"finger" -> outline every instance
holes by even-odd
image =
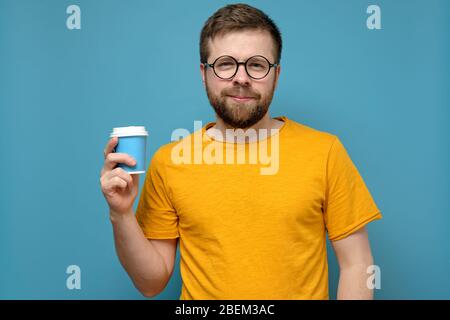
[[[118,137],[112,137],[108,142],[105,148],[103,154],[104,152],[104,158],[106,158],[108,154],[112,152],[114,148],[117,144],[118,140]]]
[[[133,182],[133,178],[132,177],[129,173],[122,169],[123,168],[118,167],[111,171],[110,178],[114,178],[112,177],[116,176],[120,177],[123,180],[127,182],[127,184],[131,184]]]
[[[134,166],[136,163],[135,159],[133,159],[130,155],[123,153],[109,153],[106,158],[105,160],[104,167],[105,171],[109,171],[115,168],[118,163],[122,163],[130,166]]]
[[[140,174],[135,174],[131,175],[132,177],[132,181],[133,185],[139,185],[139,180]]]
[[[123,168],[118,167],[104,175],[100,180],[102,185],[105,186],[111,185],[108,182],[116,177],[119,177],[127,183],[127,186],[131,186],[133,179],[129,173],[122,169]]]
[[[129,184],[130,187],[139,186],[139,178],[140,174],[129,174],[131,178],[131,182]]]
[[[104,188],[105,191],[108,192],[115,189],[119,188],[120,189],[125,189],[127,186],[127,182],[118,176],[114,176],[105,183]]]

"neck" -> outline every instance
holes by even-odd
[[[285,122],[275,119],[271,119],[269,112],[267,112],[262,119],[253,125],[242,130],[246,131],[249,129],[254,129],[257,133],[261,129],[266,129],[267,134],[270,136],[272,133],[272,129],[279,129]],[[227,124],[220,118],[216,114],[216,122],[214,126],[209,129],[215,129],[221,131],[222,137],[226,137],[226,129],[236,129]]]

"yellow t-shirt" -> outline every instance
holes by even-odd
[[[328,299],[328,269],[326,249],[326,232],[331,241],[344,238],[368,223],[382,216],[357,169],[337,136],[308,127],[282,116],[275,118],[285,122],[277,133],[259,141],[240,143],[248,152],[252,146],[267,143],[270,155],[275,147],[271,140],[278,141],[279,165],[274,174],[261,174],[261,167],[268,167],[267,162],[217,162],[213,164],[198,160],[203,150],[213,155],[232,150],[239,144],[215,140],[204,132],[215,124],[211,122],[180,141],[193,143],[183,151],[179,152],[180,143],[176,140],[157,149],[149,166],[136,213],[136,217],[146,237],[154,239],[179,238],[181,262],[180,269],[182,280],[181,299]],[[180,163],[177,154],[197,159]],[[194,143],[194,134],[205,137],[198,145]]]

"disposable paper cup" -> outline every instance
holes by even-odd
[[[140,174],[145,173],[146,167],[146,142],[148,134],[144,126],[130,126],[126,127],[122,127],[114,128],[109,137],[119,137],[118,142],[113,152],[120,153],[125,153],[131,156],[136,160],[136,166],[129,166],[125,164],[121,163],[117,165],[130,174]]]

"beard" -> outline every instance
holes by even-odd
[[[275,80],[269,93],[265,97],[250,88],[237,85],[231,88],[222,90],[219,95],[216,94],[210,91],[207,81],[205,80],[207,96],[218,117],[222,119],[224,123],[233,128],[238,129],[236,128],[244,129],[250,127],[258,122],[264,117],[268,110],[272,100],[275,88]],[[230,96],[239,96],[254,97],[251,100],[242,102],[233,101]]]

